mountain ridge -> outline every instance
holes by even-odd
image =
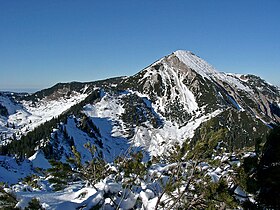
[[[20,105],[25,108],[16,110],[5,119],[4,115],[1,119],[2,133],[2,140],[4,132],[10,134],[4,139],[19,139],[28,132],[44,122],[62,114],[72,106],[85,100],[90,94],[96,90],[100,92],[99,102],[89,101],[91,107],[105,113],[109,110],[114,113],[108,100],[112,100],[121,111],[119,114],[106,115],[95,113],[91,118],[101,117],[111,119],[114,124],[122,126],[112,128],[120,130],[119,134],[129,139],[134,139],[136,145],[143,146],[154,154],[161,154],[172,144],[176,142],[182,143],[188,139],[197,135],[195,131],[205,122],[224,113],[229,113],[222,118],[229,118],[233,115],[240,116],[235,118],[239,120],[241,116],[245,117],[252,126],[245,131],[255,137],[254,130],[261,125],[258,121],[269,127],[271,123],[279,123],[279,87],[270,85],[260,78],[255,76],[219,72],[204,60],[189,51],[178,50],[158,60],[134,75],[127,77],[117,77],[99,81],[82,83],[83,82],[59,83],[50,88],[42,90],[30,95],[16,98]],[[247,137],[243,137],[244,145],[253,145],[251,141],[245,143]],[[5,128],[10,122],[10,127],[16,124],[14,128]],[[158,153],[158,146],[165,148]],[[43,116],[42,112],[50,113]],[[2,96],[2,103],[5,101]],[[96,108],[103,105],[103,108]],[[138,135],[138,130],[142,134]],[[84,112],[82,107],[80,111]]]

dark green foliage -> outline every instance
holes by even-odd
[[[4,105],[3,107],[1,103],[0,105],[0,115],[6,117],[8,116],[8,111]]]
[[[0,209],[3,210],[19,210],[19,208],[15,208],[15,206],[17,203],[18,202],[15,195],[11,193],[6,192],[3,188],[4,188],[4,186],[1,182],[0,184]]]
[[[262,154],[259,161],[259,155],[252,155],[244,158],[240,167],[234,168],[235,174],[235,182],[244,189],[248,192],[257,195],[257,204],[252,203],[248,200],[241,205],[246,209],[265,209],[270,208],[275,209],[279,209],[280,205],[280,163],[280,157],[279,153],[280,149],[280,127],[275,127],[270,133],[267,138],[267,140],[262,150]],[[259,150],[259,154],[261,153],[261,146],[260,149],[257,142],[256,146],[256,150]]]
[[[144,77],[145,71],[142,71],[137,74],[131,77],[125,78],[120,81],[117,87],[117,90],[120,92],[124,90],[130,89],[135,90],[140,90],[142,93],[143,89],[143,84],[139,84],[139,83],[135,81],[139,81],[139,80],[143,75]]]
[[[190,143],[189,145],[188,140],[186,140],[181,147],[178,143],[176,144],[171,146],[169,150],[164,154],[163,153],[162,157],[158,157],[158,159],[154,157],[153,159],[153,163],[163,162],[168,163],[175,163],[189,160],[193,158],[194,154],[190,148]]]
[[[98,151],[96,146],[91,144],[89,142],[83,146],[88,149],[91,154],[91,160],[85,162],[85,164],[81,166],[81,170],[82,176],[85,180],[88,180],[91,185],[93,185],[103,178],[104,178],[108,175],[109,171],[106,166],[107,163],[104,161],[102,153]],[[75,155],[78,156],[79,156],[79,154]]]
[[[253,155],[251,156],[245,157],[242,161],[242,163],[240,167],[238,167],[234,168],[235,178],[236,184],[237,184],[243,189],[247,192],[254,194],[256,194],[256,192],[259,188],[259,186],[256,177],[256,170],[258,163],[258,157]]]
[[[78,170],[81,170],[82,166],[81,154],[77,151],[75,146],[72,146],[72,152],[74,156],[75,157],[70,157],[68,158],[68,162],[73,165],[74,165],[74,168]]]
[[[36,198],[32,198],[29,202],[27,207],[24,208],[24,210],[44,210],[44,209],[40,203],[40,201]]]
[[[112,77],[114,78],[104,79],[106,80],[101,80],[93,82],[92,83],[93,85],[103,89],[106,91],[111,91],[116,89],[113,86],[112,88],[112,84],[119,84],[123,79],[123,77]]]
[[[260,157],[263,147],[264,144],[262,138],[256,138],[255,141],[255,152],[257,157]]]
[[[250,156],[244,158],[243,161],[243,166],[245,173],[253,173],[251,172],[255,171],[256,168],[258,163],[258,157],[254,155],[250,155]]]
[[[255,146],[257,144],[261,147],[261,143],[265,141],[266,133],[270,130],[269,127],[264,124],[260,121],[256,120],[250,115],[245,112],[240,112],[235,109],[231,108],[204,123],[202,123],[200,127],[195,131],[195,135],[192,140],[193,144],[203,138],[201,131],[202,129],[206,131],[202,133],[212,133],[217,131],[220,129],[227,129],[227,131],[222,139],[225,144],[226,144],[229,151],[233,151],[240,148],[249,147]]]
[[[200,162],[204,162],[204,154],[208,151],[206,146],[189,151],[189,143],[184,143],[181,148],[176,144],[167,155],[170,163],[177,163],[173,168],[169,168],[163,175],[168,176],[168,182],[162,184],[163,188],[163,193],[168,195],[172,200],[173,204],[171,209],[232,209],[237,208],[238,204],[234,197],[233,193],[230,189],[227,180],[221,177],[219,181],[216,183],[211,180],[209,176],[206,176],[205,171],[198,170],[197,166]],[[186,187],[182,192],[182,186]],[[166,205],[162,200],[162,206]],[[215,136],[213,133],[209,136]],[[176,192],[180,193],[177,195],[174,193]],[[222,163],[219,161],[218,166]],[[207,159],[207,161],[211,159]]]
[[[174,101],[168,101],[165,106],[165,113],[161,113],[165,116],[167,120],[171,120],[176,122],[180,125],[186,124],[191,119],[192,115],[190,114],[184,109],[184,105],[180,103],[180,101],[179,97],[176,97]]]
[[[101,149],[103,146],[103,144],[101,140],[99,139],[101,136],[99,128],[94,124],[90,117],[89,117],[84,114],[83,113],[79,128],[88,134],[90,137],[95,139]]]
[[[72,169],[70,165],[67,163],[63,163],[59,161],[51,160],[49,161],[52,166],[52,168],[48,169],[49,174],[53,177],[49,179],[49,182],[54,184],[53,187],[55,191],[61,190],[65,188],[69,182],[71,182],[75,180],[74,174]]]
[[[280,117],[280,110],[279,106],[275,103],[271,103],[269,106],[271,110],[271,112],[279,117]]]
[[[194,90],[192,90],[194,94],[194,95],[198,96],[197,99],[197,100],[199,107],[207,106],[205,110],[208,112],[211,112],[217,109],[217,105],[219,104],[223,104],[224,106],[224,100],[219,97],[217,97],[219,91],[223,92],[216,86],[215,86],[210,83],[206,81],[208,80],[207,78],[205,82],[201,75],[198,75],[196,76],[200,79],[197,79],[198,86],[199,85],[198,89]]]
[[[153,126],[154,128],[158,128],[162,125],[162,121],[159,116],[155,112],[152,107],[147,104],[148,102],[144,100],[148,100],[149,99],[144,99],[140,97],[135,94],[131,94],[124,97],[123,98],[123,107],[125,110],[121,117],[122,119],[126,124],[131,126],[140,125],[145,122],[149,121]]]
[[[189,152],[192,154],[197,155],[199,154],[199,158],[202,159],[207,159],[211,158],[212,155],[214,150],[217,147],[218,143],[224,141],[227,135],[228,131],[227,129],[218,127],[215,123],[215,119],[211,120],[210,120],[203,125],[199,130],[200,140],[196,142],[194,146],[193,151]]]
[[[234,198],[230,193],[227,182],[223,179],[221,179],[216,183],[215,183],[209,180],[208,181],[206,186],[204,185],[199,187],[200,189],[204,195],[205,203],[207,207],[206,209],[217,209],[222,207],[223,206],[227,209],[233,209],[237,207],[237,204]]]
[[[262,157],[261,157],[257,175],[260,186],[259,201],[264,207],[269,208],[280,209],[280,127],[278,126],[272,130],[267,138],[267,142],[265,144]]]
[[[97,148],[89,143],[88,142],[85,146],[90,152],[92,156],[91,160],[82,163],[81,154],[76,150],[75,146],[72,146],[72,150],[73,156],[68,158],[67,163],[63,163],[59,161],[50,160],[52,168],[48,170],[49,174],[53,177],[48,181],[54,184],[54,190],[60,190],[65,188],[69,182],[80,180],[84,180],[89,182],[92,186],[97,183],[100,179],[104,178],[108,175],[108,171],[106,167],[106,162],[104,161],[101,153],[97,151]]]
[[[37,181],[39,178],[37,175],[33,174],[31,175],[30,175],[26,177],[23,179],[22,180],[23,183],[28,184],[26,185],[33,187],[31,188],[35,188],[40,189],[40,188]]]
[[[81,102],[74,105],[64,113],[61,116],[61,117],[64,116],[74,115],[80,117],[78,116],[82,115],[81,111],[86,104],[88,104],[92,103],[99,98],[100,98],[100,90],[96,90],[94,91],[82,101]]]
[[[141,177],[145,175],[147,169],[144,163],[142,163],[143,155],[143,153],[141,152],[136,152],[138,153],[131,154],[131,157],[124,160],[121,165],[120,168],[124,173],[125,178],[126,177],[130,177],[130,176],[132,173],[136,175]]]

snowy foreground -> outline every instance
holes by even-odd
[[[30,181],[22,181],[9,188],[5,188],[6,191],[15,193],[18,202],[16,206],[24,209],[28,204],[32,198],[37,198],[44,209],[91,209],[96,206],[99,209],[169,209],[167,208],[175,209],[183,205],[187,207],[192,205],[205,208],[208,205],[202,201],[201,192],[206,192],[209,183],[218,184],[222,179],[226,181],[228,188],[234,191],[233,197],[240,202],[247,200],[254,201],[251,195],[246,194],[235,182],[233,178],[234,174],[233,167],[239,167],[241,161],[233,154],[226,153],[221,156],[218,155],[212,158],[217,164],[211,165],[205,162],[178,162],[166,164],[155,164],[149,165],[134,160],[130,160],[125,163],[126,159],[118,163],[104,165],[104,173],[107,173],[102,178],[91,185],[89,181],[83,180],[68,182],[64,189],[58,191],[54,191],[54,186],[49,181],[52,176],[44,172],[37,173]],[[41,154],[37,154],[39,157],[32,157],[30,161],[34,164],[49,167]],[[127,172],[122,166],[127,166],[132,167],[132,171]],[[14,175],[10,174],[10,177],[16,176],[17,172],[15,165],[13,169]],[[249,153],[242,157],[255,155],[253,153]],[[182,200],[190,202],[184,205]],[[3,173],[3,167],[0,166],[1,174]],[[145,166],[142,171],[137,169]],[[22,168],[17,169],[22,171]]]

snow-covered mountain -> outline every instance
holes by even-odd
[[[253,146],[255,138],[263,136],[272,124],[280,122],[280,111],[279,107],[280,99],[279,88],[268,83],[256,76],[252,75],[229,74],[218,71],[205,61],[191,52],[179,50],[157,61],[133,76],[116,78],[88,83],[60,83],[51,88],[30,95],[20,96],[4,93],[0,94],[1,114],[0,122],[1,144],[6,144],[13,139],[18,139],[36,127],[66,112],[74,105],[82,103],[81,111],[90,119],[100,132],[99,142],[105,147],[101,149],[111,161],[130,145],[143,148],[152,156],[161,154],[176,143],[181,144],[187,140],[202,138],[199,127],[210,119],[218,119],[215,126],[228,128],[228,143],[233,147]],[[79,121],[75,120],[76,124],[71,126],[73,116],[69,112],[64,126],[70,131],[76,145],[80,141],[88,141],[89,136],[82,138],[77,129]],[[98,99],[90,100],[86,98],[95,92],[99,93]],[[119,149],[117,145],[122,145]]]
[[[169,131],[164,132],[165,137],[157,134],[154,142],[157,142],[154,146],[158,148],[157,143],[172,140],[183,141],[194,136],[194,132],[201,124],[210,118],[217,117],[220,125],[227,126],[229,131],[240,140],[241,146],[232,141],[235,147],[253,145],[253,139],[265,132],[265,125],[270,126],[269,124],[279,122],[279,88],[269,84],[260,78],[253,75],[248,75],[228,74],[219,72],[206,62],[192,53],[187,51],[176,51],[170,55],[161,59],[132,77],[128,77],[120,82],[119,89],[131,89],[137,95],[148,99],[156,113],[164,119],[163,127],[159,130],[163,131],[169,125]],[[152,135],[147,139],[154,139]],[[170,134],[169,137],[166,133]]]
[[[185,199],[189,201],[188,206],[201,197],[196,194],[202,191],[205,197],[205,190],[200,186],[208,186],[207,176],[215,184],[223,184],[220,180],[226,179],[226,185],[222,185],[231,196],[229,200],[254,202],[254,196],[245,192],[235,175],[244,172],[233,172],[235,167],[240,167],[244,158],[255,161],[257,156],[257,149],[251,149],[265,141],[266,134],[271,128],[280,123],[280,89],[253,75],[244,75],[220,72],[205,61],[191,52],[179,50],[159,60],[132,76],[112,78],[106,80],[84,83],[75,82],[69,83],[60,83],[50,88],[39,91],[33,94],[0,93],[0,181],[9,184],[17,184],[4,191],[0,188],[0,208],[2,203],[1,196],[12,190],[18,197],[13,206],[25,208],[32,197],[37,196],[45,209],[77,209],[104,208],[113,209],[117,208],[128,209],[160,209],[161,202],[169,208],[182,207],[182,203],[177,200],[183,196],[182,192],[189,191]],[[57,192],[52,180],[56,173],[45,170],[55,166],[51,160],[61,161],[64,165],[56,171],[70,170],[68,188]],[[102,165],[101,177],[94,183],[88,184],[87,174],[77,175],[90,167],[89,162],[96,160],[96,167]],[[87,166],[82,170],[75,165],[67,165],[73,156]],[[201,198],[205,203],[199,203],[198,208],[205,208],[210,202],[205,198]],[[215,208],[224,208],[224,203],[214,201]],[[230,201],[226,207],[236,208]],[[197,156],[197,162],[188,157]],[[93,177],[99,170],[94,167]],[[195,173],[200,175],[193,179]],[[103,160],[98,163],[98,157]]]

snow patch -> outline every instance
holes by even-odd
[[[30,162],[26,161],[26,160],[22,162],[17,161],[16,158],[5,156],[0,156],[0,182],[2,182],[10,184],[14,184],[18,182],[20,180],[19,179],[23,178],[32,173],[32,170]]]
[[[196,129],[204,122],[211,118],[216,116],[222,112],[222,110],[216,110],[214,112],[195,119],[189,122],[185,125],[181,127],[177,124],[170,121],[165,121],[163,127],[159,129],[156,129],[151,126],[141,126],[137,127],[134,138],[132,139],[133,143],[137,146],[143,146],[149,151],[151,155],[157,156],[163,154],[166,150],[170,149],[170,145],[174,145],[175,143],[179,143],[180,145],[189,138],[192,138]]]
[[[47,159],[46,159],[44,154],[42,150],[38,150],[35,154],[28,158],[32,163],[33,167],[38,168],[47,169],[51,168],[51,166]]]

